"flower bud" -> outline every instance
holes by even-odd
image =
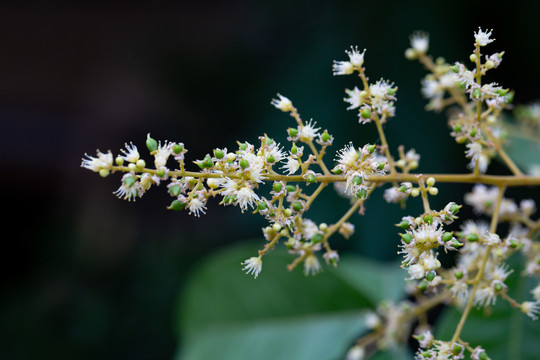
[[[156,140],[150,137],[150,133],[148,133],[147,136],[146,145],[148,149],[150,152],[151,153],[157,150],[158,148],[158,144]]]

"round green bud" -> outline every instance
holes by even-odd
[[[301,202],[297,201],[292,204],[292,206],[293,210],[298,212],[298,211],[302,210],[303,207]]]
[[[174,144],[173,146],[173,150],[174,154],[178,155],[179,154],[184,151],[184,147],[182,145],[178,144]]]
[[[270,138],[266,137],[265,138],[265,144],[268,145],[272,145],[274,142],[274,140]]]
[[[456,65],[451,66],[450,68],[454,73],[458,73],[459,71],[459,65],[456,64]]]
[[[267,205],[268,204],[264,201],[259,201],[257,205],[257,208],[260,210],[264,210],[268,208]]]
[[[151,153],[157,150],[158,148],[158,142],[154,139],[150,137],[150,134],[147,134],[146,145],[148,149],[150,152]]]
[[[214,156],[218,159],[222,159],[225,155],[223,151],[219,149],[215,149],[214,152]]]
[[[119,156],[115,158],[115,161],[116,165],[121,166],[124,164],[124,158],[123,158]]]
[[[337,175],[341,175],[343,172],[340,168],[336,167],[335,168],[331,170],[331,171]]]
[[[296,187],[295,185],[288,184],[287,186],[286,184],[286,189],[287,193],[294,192],[295,192],[297,188]]]
[[[181,186],[177,184],[173,185],[169,188],[169,191],[171,195],[176,197],[180,194],[181,190]]]
[[[437,180],[433,177],[429,177],[426,181],[426,184],[431,187],[435,185],[436,181]]]
[[[433,222],[433,216],[430,214],[428,214],[424,216],[423,221],[426,223],[431,225]]]
[[[266,157],[266,161],[271,164],[275,162],[275,159],[273,155],[269,155]]]
[[[420,281],[417,287],[417,289],[423,292],[423,291],[427,290],[428,286],[428,282],[424,279],[425,280]]]
[[[275,232],[279,232],[281,229],[281,225],[277,223],[275,223],[272,227],[272,228]]]
[[[396,226],[406,230],[410,228],[410,223],[406,220],[401,221],[398,225],[397,223]]]
[[[323,239],[323,235],[319,233],[314,234],[311,238],[311,242],[315,244],[321,242]]]
[[[445,232],[442,237],[442,240],[445,242],[452,240],[453,236],[453,232]]]
[[[478,100],[482,98],[482,93],[480,89],[479,88],[475,88],[477,89],[474,89],[472,95],[473,99],[474,99]]]
[[[463,274],[464,275],[462,271],[455,271],[454,276],[457,277],[455,278],[459,280],[463,278]]]
[[[239,150],[243,151],[247,150],[247,144],[245,143],[239,143],[238,141],[239,149]]]
[[[461,132],[462,128],[463,127],[459,124],[455,124],[457,125],[454,125],[453,130],[456,134],[457,133]]]
[[[314,174],[310,173],[309,173],[306,180],[307,180],[308,183],[312,183],[316,182],[316,178]]]
[[[110,173],[109,169],[100,169],[99,171],[99,175],[104,178],[108,176]]]
[[[514,249],[518,247],[520,243],[519,242],[518,240],[514,239],[510,239],[510,247],[514,248]]]
[[[453,355],[458,355],[462,353],[463,349],[463,345],[456,343],[455,342],[452,346],[452,351]]]
[[[326,223],[322,223],[319,225],[319,229],[324,232],[328,230],[328,225]]]
[[[412,189],[410,193],[412,195],[410,196],[416,197],[420,195],[420,193],[419,189],[415,188],[413,189]]]
[[[476,129],[474,128],[472,128],[469,134],[471,137],[475,137],[478,133]]]
[[[485,353],[487,352],[481,352],[478,357],[479,359],[480,360],[489,360],[489,358],[487,354]]]
[[[469,58],[471,62],[476,62],[477,58],[476,54],[471,54]]]
[[[297,136],[298,134],[298,129],[296,128],[289,128],[288,130],[289,136],[293,138]]]
[[[181,201],[176,199],[175,201],[174,199],[167,209],[172,210],[179,211],[183,210],[186,206],[187,203]]]
[[[386,164],[385,162],[379,162],[377,169],[379,170],[383,170]]]
[[[162,168],[156,170],[156,175],[159,177],[163,177],[165,174],[165,170]]]
[[[470,242],[477,242],[479,239],[478,235],[473,233],[466,235],[466,239]]]
[[[428,190],[428,191],[430,195],[435,196],[437,195],[439,191],[438,192],[438,188],[434,187],[433,187]]]
[[[488,60],[487,62],[486,60],[485,67],[486,69],[490,69],[494,68],[495,64],[492,60]]]
[[[293,143],[293,146],[291,148],[291,152],[292,154],[296,154],[298,150],[298,149],[295,143]]]
[[[404,242],[407,244],[410,244],[413,239],[413,236],[411,234],[407,233],[403,234],[399,234]]]
[[[354,185],[357,186],[361,185],[363,181],[361,177],[357,175],[357,176],[354,177],[352,182],[353,182]]]
[[[136,166],[137,168],[141,169],[145,168],[146,164],[146,163],[143,159],[139,159],[138,161],[137,159]]]
[[[206,155],[204,159],[203,160],[202,164],[203,168],[210,168],[214,166],[212,159],[210,156],[211,155]]]
[[[498,292],[502,291],[504,287],[503,286],[500,282],[496,282],[494,285],[494,289],[497,293]]]
[[[292,210],[289,208],[288,208],[284,210],[283,213],[285,217],[290,217],[292,214]]]
[[[364,107],[360,113],[360,116],[365,119],[369,119],[371,115],[369,108],[365,107]]]
[[[249,162],[245,159],[241,159],[240,161],[240,165],[242,169],[245,169],[249,167]]]
[[[283,185],[284,184],[277,182],[273,184],[273,188],[274,192],[278,193],[279,192],[282,190]]]
[[[133,163],[129,163],[131,164],[128,164],[128,169],[133,172],[137,170],[137,165]]]
[[[129,176],[125,178],[123,182],[126,187],[130,187],[134,185],[136,183],[136,179],[133,177],[131,176]]]
[[[405,51],[405,58],[409,60],[415,60],[417,57],[417,53],[414,49],[410,48],[407,48]]]
[[[431,282],[435,277],[436,276],[436,272],[432,271],[429,271],[426,275],[425,277],[427,281]]]
[[[361,199],[363,199],[367,198],[367,190],[365,189],[361,189],[360,191],[356,193],[356,196]]]
[[[326,129],[321,136],[321,138],[323,142],[327,142],[331,140],[332,138],[332,137],[327,131]]]
[[[463,246],[464,245],[457,240],[458,239],[454,239],[452,240],[451,241],[451,246],[457,249],[458,248]]]

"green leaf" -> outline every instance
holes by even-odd
[[[301,266],[290,273],[285,266],[294,260],[294,255],[277,249],[263,259],[262,271],[257,280],[241,271],[241,262],[256,254],[262,243],[259,239],[251,243],[237,245],[210,256],[195,269],[180,298],[178,315],[179,345],[176,360],[202,360],[219,358],[223,360],[260,359],[341,359],[356,339],[365,333],[364,317],[366,309],[375,307],[377,301],[385,299],[396,299],[398,292],[403,293],[404,283],[402,270],[391,272],[386,265],[354,257],[344,257],[337,269],[323,265],[324,271],[316,276],[304,276]]]
[[[502,299],[498,298],[496,305],[488,309],[474,309],[470,312],[461,335],[461,339],[470,343],[473,348],[479,345],[483,347],[492,360],[504,359],[521,360],[531,360],[538,359],[538,342],[540,338],[540,321],[534,321]],[[509,288],[509,295],[518,301],[524,301],[531,300],[530,290],[537,282],[533,282],[530,278],[522,277],[519,269],[515,269],[514,273],[505,281]],[[454,308],[447,308],[437,323],[435,335],[437,339],[448,340],[452,337],[462,313]]]

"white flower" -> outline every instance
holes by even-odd
[[[247,274],[251,274],[254,275],[255,280],[256,279],[261,271],[262,267],[262,261],[260,256],[258,257],[252,257],[246,260],[241,265],[245,265],[242,270],[247,272]]]
[[[479,142],[473,142],[466,145],[468,149],[465,153],[467,157],[471,159],[472,162],[476,162],[482,152],[483,147],[482,146]]]
[[[312,120],[307,124],[300,127],[299,135],[301,140],[304,141],[310,141],[314,139],[317,134],[317,131],[321,129],[320,128],[316,128],[313,126],[317,123],[315,122],[312,123]]]
[[[188,204],[189,212],[190,214],[194,214],[195,216],[199,217],[201,212],[205,214],[206,207],[204,202],[202,201],[197,197],[198,198],[192,198]]]
[[[253,208],[255,204],[259,199],[258,195],[250,188],[248,187],[243,187],[237,191],[236,194],[237,198],[237,202],[243,212],[249,206]]]
[[[343,98],[345,99],[343,100],[351,105],[347,108],[347,110],[351,110],[359,107],[362,105],[363,101],[361,94],[363,92],[357,87],[355,87],[355,88],[351,90],[349,89],[345,89],[345,91],[348,96],[347,98]]]
[[[531,293],[533,294],[534,299],[539,300],[540,300],[540,283],[532,290],[531,289]]]
[[[126,150],[123,149],[120,151],[126,155],[121,157],[123,158],[123,159],[131,163],[135,163],[139,160],[140,156],[140,155],[136,146],[131,143],[131,145],[126,144]]]
[[[290,100],[286,97],[285,97],[278,93],[277,95],[280,99],[272,99],[271,104],[272,105],[278,109],[284,112],[288,112],[292,110],[293,108],[291,100]]]
[[[420,31],[416,31],[410,38],[411,46],[417,53],[419,53],[423,54],[427,52],[429,44],[429,35],[426,33]]]
[[[114,192],[113,192],[118,198],[130,201],[136,201],[137,196],[141,196],[144,192],[139,182],[137,182],[135,177],[133,177],[130,173],[126,173],[122,178],[122,182],[120,187]]]
[[[358,153],[356,149],[353,145],[351,142],[342,149],[338,151],[338,158],[334,160],[339,161],[339,163],[347,168],[349,168],[353,166],[357,161],[359,157]]]
[[[299,161],[292,157],[288,157],[287,159],[287,163],[281,168],[285,169],[288,173],[289,175],[293,174],[299,169],[300,163]]]
[[[304,263],[304,273],[306,276],[309,275],[315,275],[321,271],[321,266],[317,258],[314,254],[310,254],[305,258]]]
[[[537,320],[540,313],[540,300],[537,300],[533,302],[523,302],[521,305],[521,311],[534,320]]]
[[[407,193],[400,191],[399,188],[394,187],[390,187],[385,190],[383,196],[385,200],[389,203],[397,203],[407,198]]]
[[[345,360],[363,360],[365,357],[365,348],[359,345],[354,345],[348,352]]]
[[[98,172],[102,169],[107,169],[113,166],[113,157],[111,152],[103,153],[97,150],[97,158],[89,156],[88,154],[84,154],[88,159],[82,159],[81,167],[85,168],[94,172]]]
[[[361,53],[359,52],[358,47],[354,47],[354,49],[351,45],[351,51],[344,51],[348,54],[350,62],[354,67],[360,67],[363,65],[364,61],[364,56],[366,49]]]
[[[410,276],[409,280],[410,279],[420,279],[424,278],[425,274],[425,270],[423,266],[419,264],[414,264],[408,268],[408,272]]]
[[[493,246],[494,245],[498,245],[501,241],[500,236],[494,233],[486,232],[482,238],[484,244],[487,245]]]
[[[524,215],[528,217],[532,215],[536,210],[536,208],[535,201],[531,199],[525,199],[520,202],[520,209],[523,214]]]
[[[430,348],[434,339],[433,335],[432,335],[431,331],[428,330],[420,334],[421,341],[420,339],[419,342],[419,346],[422,348],[426,349]]]
[[[429,224],[423,224],[417,229],[412,231],[412,235],[416,243],[421,246],[427,248],[437,247],[442,241],[443,230],[435,223]]]
[[[158,148],[155,153],[154,156],[154,163],[157,169],[165,166],[167,162],[169,156],[171,155],[172,151],[171,147],[168,146],[168,142],[166,140],[163,146],[162,146],[160,141]]]
[[[474,299],[474,304],[479,307],[485,306],[488,305],[494,305],[496,301],[496,295],[494,290],[492,286],[485,286],[481,288],[476,291]]]
[[[492,35],[492,30],[489,30],[489,32],[485,32],[480,29],[482,28],[479,28],[478,33],[476,31],[474,35],[476,43],[480,46],[485,46],[490,43],[494,41],[494,39],[490,39],[491,33]]]
[[[354,67],[350,62],[346,61],[334,61],[333,66],[333,75],[348,75],[353,73],[354,71]]]

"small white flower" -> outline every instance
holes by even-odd
[[[346,51],[346,52],[349,57],[350,63],[355,67],[360,67],[363,65],[364,61],[364,56],[366,49],[364,49],[364,51],[360,53],[358,49],[358,47],[352,47],[351,45],[351,51]]]
[[[427,52],[429,44],[429,35],[426,33],[420,31],[416,31],[410,38],[411,46],[417,53],[419,53],[423,54]]]
[[[353,73],[354,71],[354,66],[348,61],[334,61],[333,66],[333,75],[348,75]]]
[[[200,216],[200,212],[201,212],[205,214],[206,207],[204,202],[202,201],[197,197],[198,198],[192,198],[188,204],[189,212],[189,214],[193,214],[198,217]]]
[[[343,100],[351,105],[347,108],[347,110],[351,110],[360,107],[363,103],[362,94],[361,96],[362,91],[357,87],[355,87],[355,88],[351,90],[349,89],[345,89],[345,91],[348,96],[347,98],[343,98],[345,99]]]
[[[489,286],[484,286],[481,288],[479,288],[475,294],[474,300],[474,304],[479,307],[485,306],[488,305],[495,305],[496,299],[496,295],[494,290],[493,287],[488,285]]]
[[[85,153],[86,159],[82,159],[81,167],[85,168],[94,172],[98,172],[102,169],[107,169],[113,166],[113,157],[111,152],[103,153],[97,149],[97,157],[92,157]]]
[[[382,324],[382,322],[379,316],[375,313],[371,311],[366,314],[365,321],[366,326],[370,329],[374,329],[378,327]]]
[[[121,151],[126,156],[122,156],[123,159],[131,163],[135,163],[139,160],[140,156],[140,155],[136,146],[131,143],[129,146],[126,142],[125,147],[126,145],[126,150],[122,149]]]
[[[484,244],[487,245],[493,246],[494,245],[498,245],[501,241],[500,236],[494,233],[486,232],[482,238]]]
[[[534,320],[537,320],[540,313],[540,300],[537,300],[533,302],[529,302],[527,301],[522,303],[521,306],[521,311]]]
[[[348,352],[345,360],[363,360],[365,357],[365,348],[359,345],[356,345],[351,348]]]
[[[420,279],[424,278],[425,274],[425,270],[423,266],[419,264],[414,264],[408,268],[408,272],[410,276],[409,280],[410,279]]]
[[[317,131],[321,129],[320,128],[316,128],[313,126],[317,123],[312,121],[311,119],[308,124],[301,126],[299,130],[300,130],[299,135],[301,140],[304,141],[310,141],[314,139],[317,134]]]
[[[314,254],[310,254],[305,258],[304,263],[304,273],[306,276],[309,275],[315,275],[321,271],[321,266],[317,258]]]
[[[487,31],[485,32],[481,30],[481,28],[480,27],[477,33],[476,31],[474,35],[476,43],[480,46],[485,46],[490,43],[494,41],[496,39],[490,39],[491,33],[492,35],[492,30]]]
[[[288,172],[289,175],[293,174],[299,169],[300,163],[298,160],[292,157],[288,157],[287,159],[287,163],[283,166],[281,167],[284,169]]]
[[[535,300],[540,301],[540,283],[530,292],[532,293]]]
[[[277,93],[278,99],[272,99],[271,104],[272,105],[278,109],[284,112],[288,112],[292,110],[293,108],[291,100],[286,97],[285,97],[278,93],[278,95]]]
[[[260,256],[258,257],[252,257],[246,260],[241,265],[245,265],[242,270],[247,272],[247,274],[251,274],[254,275],[255,280],[256,279],[261,271],[262,267],[262,261]]]
[[[352,143],[350,143],[347,145],[342,149],[338,151],[338,158],[334,159],[340,163],[340,164],[346,166],[344,167],[349,168],[352,167],[356,163],[359,157],[358,153],[355,147],[354,147]]]
[[[168,142],[166,140],[163,146],[160,141],[158,148],[155,153],[154,156],[154,163],[157,169],[158,168],[165,167],[166,164],[169,156],[171,155],[172,151],[171,147],[168,146]]]
[[[399,188],[394,187],[390,187],[385,190],[383,196],[385,200],[389,203],[398,203],[401,201],[406,199],[408,195],[404,192],[400,191]]]
[[[131,201],[135,201],[138,196],[143,194],[144,192],[139,182],[136,181],[136,178],[129,173],[126,173],[122,178],[122,182],[120,187],[113,193],[119,198],[125,200]]]
[[[248,205],[249,206],[253,208],[256,203],[259,199],[258,195],[250,188],[248,187],[243,187],[236,192],[236,193],[238,205],[240,206],[242,212],[247,209]]]

